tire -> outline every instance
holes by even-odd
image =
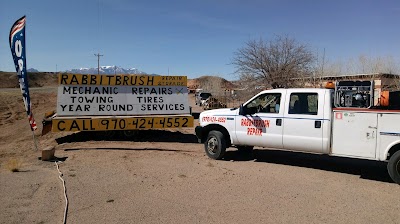
[[[398,151],[391,156],[387,166],[388,172],[390,176],[395,183],[400,184],[400,151]]]
[[[222,159],[225,153],[226,149],[226,143],[224,137],[222,133],[218,131],[210,131],[206,140],[204,144],[205,148],[205,151],[208,157],[213,159],[218,160]]]
[[[249,153],[253,151],[254,146],[237,146],[238,151],[241,152],[245,153]]]

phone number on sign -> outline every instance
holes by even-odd
[[[189,127],[193,127],[193,117],[189,116],[185,117],[156,117],[134,118],[104,118],[82,119],[57,119],[53,120],[53,132],[62,131],[94,131],[117,130],[125,130],[161,128],[174,128]]]

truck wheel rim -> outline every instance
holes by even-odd
[[[218,142],[216,138],[213,137],[208,140],[207,149],[210,154],[215,154],[217,150],[218,146]]]

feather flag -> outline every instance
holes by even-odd
[[[37,129],[37,126],[33,116],[29,92],[26,62],[25,37],[25,23],[26,19],[24,15],[23,17],[17,20],[11,28],[10,33],[9,39],[10,47],[18,77],[20,87],[23,98],[24,103],[31,129],[33,131]]]

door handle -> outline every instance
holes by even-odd
[[[282,119],[276,119],[276,126],[282,126]]]
[[[375,137],[375,131],[374,131],[371,133],[367,132],[366,135],[367,139],[374,139]]]
[[[322,122],[320,121],[315,121],[315,123],[314,127],[317,128],[321,128],[321,126]]]

